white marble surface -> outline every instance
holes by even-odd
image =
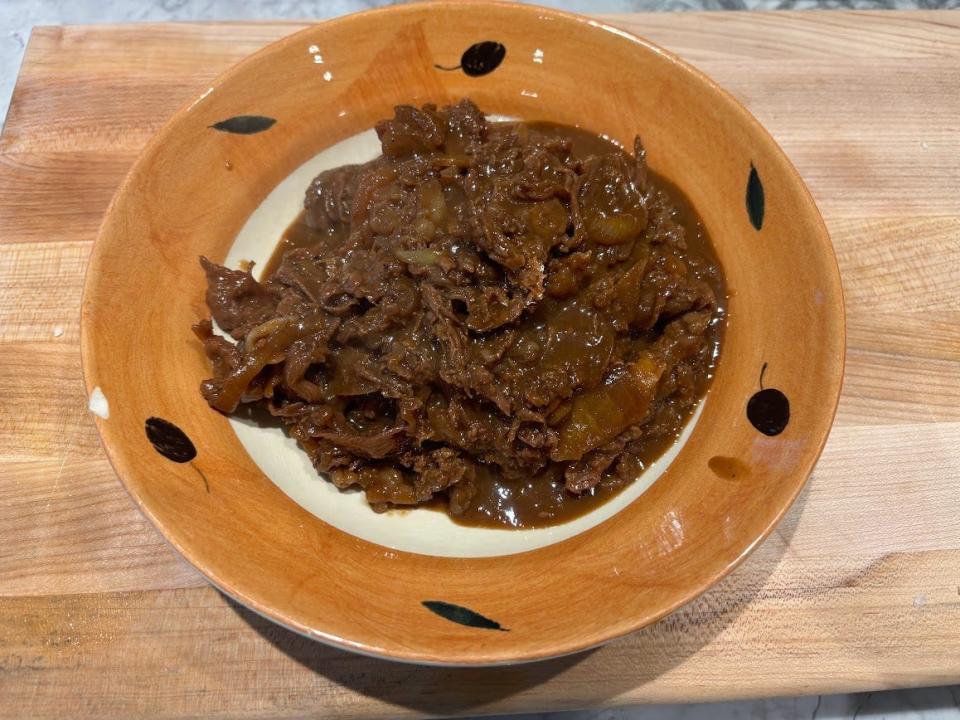
[[[833,695],[703,704],[681,704],[561,713],[530,714],[519,716],[500,716],[499,720],[795,720],[883,720],[957,720],[960,716],[960,686],[868,693]]]
[[[388,3],[381,0],[0,0],[0,115],[4,118],[22,56],[33,25],[199,20],[268,19],[272,18],[321,19]],[[866,719],[927,720],[960,720],[960,685],[937,688],[692,705],[684,704],[511,716],[507,720],[613,720],[791,720],[799,717],[814,720]],[[596,13],[665,10],[705,10],[841,8],[960,8],[960,0],[598,0],[539,0],[539,4],[550,5],[578,12]]]
[[[0,117],[5,118],[17,71],[31,28],[36,25],[199,20],[227,20],[280,18],[297,19],[322,19],[368,8],[391,4],[391,0],[0,0]],[[834,8],[876,9],[881,8],[960,8],[960,0],[537,0],[537,4],[552,6],[576,12],[603,13],[642,11],[728,10],[756,10]]]

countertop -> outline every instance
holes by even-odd
[[[0,5],[0,117],[5,117],[20,61],[32,27],[42,25],[73,25],[130,22],[155,22],[211,20],[298,19],[323,19],[391,4],[391,0],[1,0]],[[575,12],[598,14],[631,12],[708,10],[712,11],[838,9],[960,9],[960,0],[598,0],[540,0],[539,4]]]
[[[385,4],[374,0],[336,0],[329,2],[302,0],[265,0],[261,2],[221,0],[198,2],[183,0],[4,0],[0,5],[0,116],[4,116],[25,45],[33,26],[52,24],[87,24],[152,21],[305,18],[321,19]],[[882,718],[937,720],[960,720],[960,686],[872,693],[820,696],[698,705],[663,705],[634,710],[623,709],[530,715],[523,717],[574,720],[692,719],[777,718],[809,717],[818,720],[829,718]],[[542,3],[574,11],[595,13],[659,10],[760,10],[826,8],[959,8],[960,0],[884,0],[878,3],[859,0],[617,0],[593,3],[573,0]],[[0,698],[0,717],[11,711]]]

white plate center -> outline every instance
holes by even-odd
[[[701,402],[678,440],[632,484],[612,499],[588,513],[563,524],[539,529],[492,529],[457,525],[445,513],[424,509],[401,510],[378,514],[370,509],[362,492],[342,492],[313,468],[305,452],[279,428],[264,428],[233,417],[230,422],[240,441],[259,468],[287,495],[305,509],[326,523],[357,537],[392,549],[429,555],[451,557],[481,557],[507,555],[536,549],[567,539],[603,522],[640,497],[657,479],[675,458],[688,438],[701,414]],[[380,154],[380,146],[375,131],[368,130],[332,146],[305,163],[279,184],[253,213],[238,235],[226,259],[228,267],[238,268],[243,260],[253,260],[261,269],[265,266],[282,234],[302,209],[304,194],[311,180],[322,171],[346,164],[365,162]]]

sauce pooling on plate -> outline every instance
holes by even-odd
[[[610,142],[579,129],[547,123],[491,123],[467,100],[443,109],[398,106],[394,117],[376,125],[384,154],[369,163],[325,170],[307,188],[304,211],[286,232],[259,280],[202,259],[208,278],[207,301],[214,319],[237,343],[213,335],[209,320],[196,326],[215,374],[201,388],[212,407],[231,414],[243,403],[261,405],[278,418],[313,461],[340,489],[361,488],[375,511],[423,505],[448,512],[457,522],[500,527],[538,527],[562,522],[589,511],[629,484],[673,443],[709,385],[721,341],[724,291],[722,275],[700,220],[683,193],[647,168],[639,139],[632,155]]]

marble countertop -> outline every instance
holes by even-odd
[[[960,698],[960,687],[942,687],[936,688],[823,696],[815,696],[720,703],[661,705],[638,708],[628,708],[562,713],[532,714],[520,716],[500,716],[497,720],[852,720],[957,720],[960,716],[957,702]]]
[[[183,21],[197,20],[292,19],[323,19],[374,7],[392,4],[390,0],[0,0],[0,117],[5,118],[20,61],[32,27],[39,25]],[[960,8],[960,0],[595,0],[537,0],[539,4],[582,13],[606,13],[656,11],[736,10],[873,9],[937,9]]]
[[[323,19],[388,3],[381,0],[0,0],[0,116],[4,117],[31,28],[37,25],[202,20],[278,19]],[[818,720],[895,718],[899,720],[960,720],[960,685],[949,687],[824,696],[816,696],[694,705],[669,705],[522,716],[528,720],[784,720],[798,718]],[[761,10],[829,8],[861,9],[960,8],[960,0],[599,0],[539,0],[543,4],[577,12],[599,13],[604,12],[715,10]],[[506,720],[520,720],[519,715]]]

